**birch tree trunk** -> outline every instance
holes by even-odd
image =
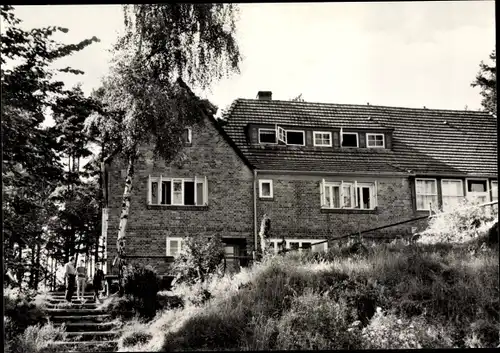
[[[128,163],[127,172],[123,196],[122,201],[122,211],[121,211],[119,227],[116,245],[117,247],[118,264],[119,268],[120,289],[120,293],[123,294],[123,288],[121,280],[122,279],[123,263],[124,258],[125,254],[125,240],[126,230],[130,209],[131,200],[132,182],[134,174],[134,166],[136,157],[134,152],[128,157]]]

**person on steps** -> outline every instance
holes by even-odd
[[[74,256],[70,256],[69,260],[65,265],[65,273],[66,289],[65,298],[67,302],[71,303],[71,300],[75,290],[76,268],[75,270],[74,263],[75,259]]]
[[[102,269],[102,265],[101,263],[97,263],[97,268],[94,275],[93,279],[94,297],[95,302],[100,301],[98,302],[102,302],[99,298],[99,293],[103,288],[104,274]]]
[[[77,298],[80,298],[81,302],[84,302],[84,295],[86,283],[87,274],[86,272],[86,268],[83,260],[80,261],[80,267],[79,265],[76,269],[77,275]]]

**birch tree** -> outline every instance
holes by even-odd
[[[138,148],[143,145],[154,145],[154,153],[170,163],[183,147],[182,139],[185,126],[201,123],[200,110],[212,110],[212,106],[194,96],[185,83],[203,89],[209,88],[214,81],[232,73],[238,72],[240,54],[235,38],[235,23],[237,10],[234,4],[187,4],[149,4],[124,6],[125,35],[119,39],[114,52],[114,59],[108,77],[103,80],[102,101],[108,112],[108,118],[95,114],[87,123],[87,129],[112,139],[108,143],[127,162],[119,227],[117,238],[118,261],[121,270],[125,253],[125,238],[130,209],[135,164],[138,156]]]

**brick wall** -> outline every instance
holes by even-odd
[[[309,238],[318,238],[337,237],[361,230],[365,230],[413,218],[419,216],[413,210],[413,204],[411,186],[408,178],[402,177],[325,177],[325,181],[357,180],[359,182],[372,182],[377,180],[378,188],[378,208],[374,211],[350,210],[326,211],[320,209],[320,184],[323,177],[319,176],[302,176],[266,175],[258,174],[258,179],[273,179],[273,200],[258,199],[257,208],[259,226],[264,212],[271,218],[271,237],[280,238],[284,233],[286,237]],[[376,233],[372,232],[366,235],[389,235],[409,233],[419,222],[414,222],[403,225],[385,229]]]
[[[208,236],[218,233],[222,236],[247,239],[247,252],[253,251],[253,176],[251,171],[243,162],[208,119],[200,126],[193,126],[192,145],[184,148],[185,158],[177,158],[168,165],[157,157],[148,160],[152,148],[142,148],[140,158],[136,166],[131,201],[131,206],[126,238],[126,253],[130,255],[166,255],[166,237],[191,235]],[[147,207],[147,190],[148,176],[159,178],[160,174],[164,177],[208,177],[208,208],[198,207],[188,209],[171,209],[159,206]],[[123,161],[115,158],[109,167],[109,223],[107,243],[108,249],[108,267],[116,255],[116,243],[124,184],[124,171],[126,167]],[[150,259],[144,262],[155,266],[160,273],[168,272],[169,260],[159,259]]]

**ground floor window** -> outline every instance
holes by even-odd
[[[178,256],[180,253],[182,245],[182,238],[180,237],[167,237],[166,240],[166,256]]]
[[[464,191],[463,184],[462,180],[456,179],[441,179],[442,195],[442,210],[447,211],[451,210],[457,206],[464,198]]]
[[[482,203],[486,203],[488,201],[489,193],[487,187],[487,180],[475,179],[467,179],[466,181],[467,189],[466,187],[467,193],[467,198],[471,201]]]
[[[437,181],[436,179],[429,179],[416,179],[416,202],[417,210],[428,210],[436,208],[438,204]]]
[[[323,179],[321,185],[321,202],[322,208],[335,209],[374,209],[377,205],[377,182],[359,182],[355,180],[352,181],[328,182]]]
[[[199,206],[208,204],[208,185],[206,177],[182,178],[178,178],[164,177],[160,175],[160,177],[149,177],[148,186],[148,204],[153,205],[178,205],[187,206],[194,205]]]
[[[326,251],[328,248],[328,243],[323,239],[286,239],[283,245],[283,239],[269,239],[269,248],[276,253],[284,246],[287,249],[297,250],[300,252],[306,252],[310,251],[315,252]],[[320,243],[322,244],[315,244]]]
[[[491,200],[493,201],[497,201],[498,199],[498,181],[491,181],[491,190],[492,196]]]

